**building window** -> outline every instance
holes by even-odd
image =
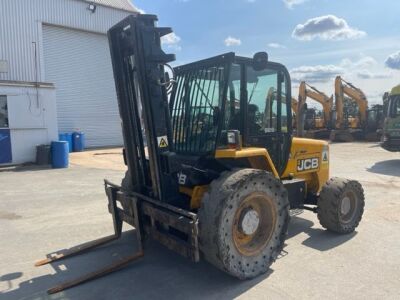
[[[8,114],[7,100],[7,96],[0,95],[0,128],[7,128],[9,127]]]

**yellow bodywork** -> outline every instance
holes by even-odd
[[[329,148],[327,142],[318,140],[301,138],[293,138],[288,163],[281,177],[280,176],[266,148],[250,147],[246,147],[239,149],[218,149],[215,154],[215,159],[247,159],[251,168],[266,170],[272,173],[276,178],[285,179],[300,178],[305,180],[306,184],[307,192],[319,193],[322,187],[329,180]],[[200,207],[201,199],[209,186],[197,186],[193,188],[180,187],[180,192],[185,194],[191,197],[191,208],[195,209]],[[314,165],[310,164],[313,160]]]
[[[228,158],[235,159],[247,159],[249,162],[251,167],[257,169],[261,169],[270,171],[276,178],[279,178],[279,175],[276,169],[268,152],[265,148],[250,147],[248,148],[241,148],[240,150],[234,149],[221,149],[216,151],[215,158],[220,159],[224,159]]]
[[[354,129],[359,128],[360,126],[360,122],[359,118],[355,117],[348,117],[348,127]]]
[[[324,119],[320,117],[316,117],[315,120],[315,127],[316,129],[320,129],[325,128],[325,123]]]
[[[196,186],[192,189],[187,187],[181,186],[179,188],[180,193],[182,193],[192,198],[190,203],[191,209],[196,209],[200,207],[201,203],[201,199],[202,199],[204,194],[208,189],[208,185],[203,185],[201,186]]]
[[[300,138],[293,138],[291,148],[289,159],[286,168],[281,177],[282,179],[289,178],[303,178],[306,182],[307,191],[316,193],[320,192],[321,188],[329,180],[329,147],[327,142],[319,140]],[[308,160],[310,159],[318,159],[318,167],[307,170],[299,171],[298,164],[303,160]]]

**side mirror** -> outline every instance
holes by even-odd
[[[257,52],[253,57],[253,68],[255,71],[259,71],[263,70],[267,68],[268,60],[268,54],[265,52]]]

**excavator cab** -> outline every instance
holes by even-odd
[[[384,122],[383,131],[381,142],[381,146],[386,150],[394,152],[400,151],[400,84],[391,90],[390,94],[387,95],[387,100],[386,104],[387,108]]]
[[[384,123],[384,106],[379,104],[376,104],[367,110],[367,120],[365,132],[366,132],[365,136],[367,140],[372,141],[378,141],[381,139],[382,131]]]

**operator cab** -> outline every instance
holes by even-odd
[[[291,99],[291,85],[289,73],[283,65],[268,61],[268,54],[260,52],[251,58],[237,56],[233,53],[229,53],[216,57],[175,68],[176,82],[170,98],[170,113],[171,113],[174,150],[178,155],[191,155],[195,154],[200,157],[213,156],[216,150],[228,148],[228,132],[237,131],[240,146],[249,147],[258,147],[267,149],[279,174],[283,172],[288,160],[292,132],[291,103],[284,99]]]
[[[395,152],[396,151],[400,151],[400,86],[396,86],[398,87],[393,88],[390,94],[388,103],[388,107],[386,117],[384,123],[384,127],[381,145],[386,150]]]

